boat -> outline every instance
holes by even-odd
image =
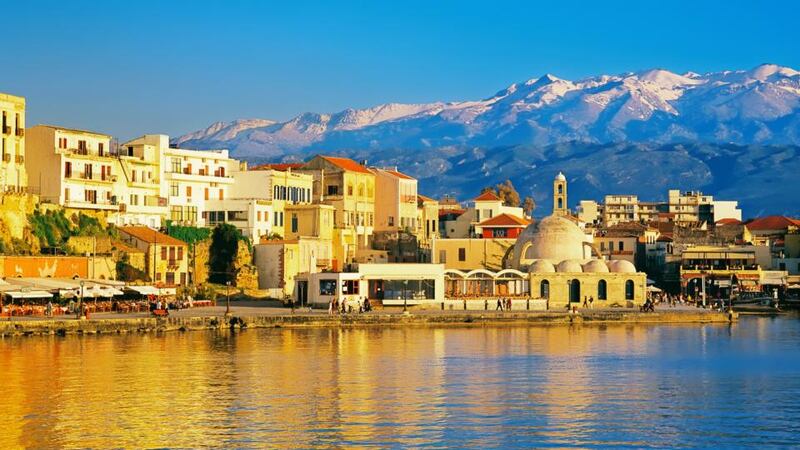
[[[742,294],[733,300],[733,309],[735,312],[750,313],[777,314],[782,312],[779,307],[777,299],[759,293],[754,295]]]

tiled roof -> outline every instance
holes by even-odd
[[[487,191],[474,198],[474,201],[500,201],[501,199],[496,194],[491,191]]]
[[[525,227],[531,223],[529,220],[515,216],[505,213],[499,215],[485,220],[479,223],[478,226],[485,227]]]
[[[348,171],[355,172],[371,174],[371,172],[365,168],[365,167],[351,159],[347,158],[339,157],[323,156],[319,156],[322,158],[332,164],[340,168]]]
[[[249,168],[249,170],[269,170],[286,171],[290,169],[300,169],[305,163],[268,163],[254,166]]]
[[[800,227],[800,220],[794,219],[784,216],[768,216],[760,218],[754,219],[746,223],[749,230],[780,230],[788,228],[790,226],[795,226]]]
[[[721,219],[715,223],[717,226],[724,225],[737,225],[742,223],[741,221],[733,218],[723,218],[725,219]]]
[[[416,179],[412,177],[396,170],[385,170],[385,172],[402,179],[412,180]]]
[[[187,245],[185,242],[165,234],[164,234],[145,226],[127,226],[118,228],[122,232],[131,236],[134,238],[150,244],[155,243],[162,245],[183,246]]]

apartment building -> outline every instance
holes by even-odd
[[[317,155],[297,170],[303,173],[311,174],[313,178],[312,201],[334,206],[334,246],[343,249],[346,263],[354,260],[357,249],[369,248],[375,224],[376,184],[375,175],[362,165],[350,159]]]
[[[381,200],[375,204],[375,231],[394,231],[407,230],[416,233],[417,225],[417,179],[398,171],[397,168],[380,168],[374,167],[369,169],[375,176],[376,190],[376,197]]]
[[[31,184],[39,187],[41,201],[52,203],[68,208],[109,212],[119,212],[122,192],[115,186],[120,174],[120,169],[117,158],[111,151],[111,137],[102,133],[45,125],[37,125],[26,130],[26,153],[25,164]]]
[[[418,194],[417,197],[417,229],[416,234],[421,246],[428,248],[431,241],[439,236],[439,214],[440,206],[438,201],[432,198]]]
[[[28,178],[25,163],[25,109],[26,105],[25,98],[8,94],[0,93],[0,190],[2,192],[14,191],[19,192],[26,190],[28,183]]]
[[[516,218],[525,219],[524,213],[522,207],[515,207],[505,206],[502,199],[492,192],[487,191],[474,198],[471,205],[465,212],[454,219],[445,221],[442,225],[442,233],[445,238],[466,238],[479,237],[483,235],[483,230],[481,223],[486,220],[504,214],[516,217]]]
[[[163,178],[163,168],[161,161],[162,152],[168,142],[167,136],[161,135],[146,135],[120,145],[116,151],[117,165],[114,169],[113,181],[119,210],[109,215],[109,221],[119,226],[130,225],[144,225],[155,228],[162,226],[168,212],[168,200],[162,184]]]

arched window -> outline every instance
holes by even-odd
[[[626,300],[633,300],[634,298],[634,282],[631,280],[627,280],[625,284],[625,296]]]
[[[563,199],[559,198],[558,201],[558,208],[561,209],[563,208]]]
[[[607,300],[607,282],[604,280],[600,280],[598,283],[598,288],[597,292],[598,300]]]
[[[543,298],[548,299],[549,297],[549,281],[547,280],[542,280],[540,284],[540,297]]]
[[[563,192],[563,185],[560,185],[559,183],[558,188],[558,194],[562,194]]]

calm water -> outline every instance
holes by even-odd
[[[510,446],[669,447],[793,446],[800,440],[800,319],[748,318],[733,326],[636,326],[442,329],[250,330],[240,333],[195,333],[155,335],[19,338],[0,340],[0,448],[31,447],[117,447],[278,446],[311,447],[337,445],[506,447]]]

